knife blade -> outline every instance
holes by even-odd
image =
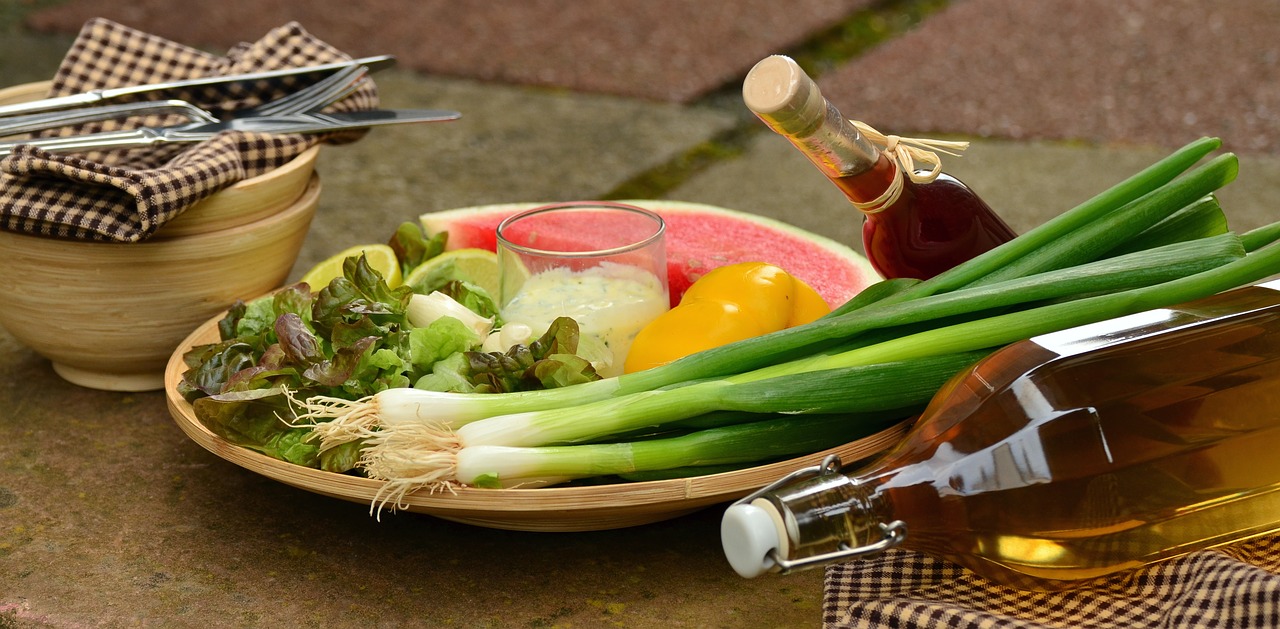
[[[371,73],[393,66],[396,60],[393,55],[380,55],[346,61],[267,71],[190,79],[141,85],[102,89],[71,95],[0,106],[0,117],[21,114],[53,111],[100,103],[128,96],[179,89],[187,89],[241,83],[246,83],[314,73],[328,73],[355,64],[365,65]]]

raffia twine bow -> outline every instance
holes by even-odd
[[[853,204],[860,210],[869,214],[878,213],[892,205],[898,200],[904,187],[904,174],[916,183],[931,183],[942,171],[940,153],[957,156],[969,146],[968,142],[903,137],[895,135],[885,135],[863,122],[850,120],[853,125],[870,141],[883,149],[895,167],[894,179],[884,193],[871,201]],[[928,170],[917,171],[917,164],[928,166]]]

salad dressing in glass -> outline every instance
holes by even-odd
[[[517,293],[501,311],[501,317],[507,325],[517,323],[529,326],[537,334],[546,329],[556,317],[567,316],[577,321],[582,337],[580,355],[592,361],[601,377],[620,375],[627,352],[640,329],[669,308],[669,297],[661,281],[650,272],[629,265],[605,262],[581,271],[560,267],[536,273],[525,280]],[[592,340],[599,341],[603,355],[599,357],[589,356]]]

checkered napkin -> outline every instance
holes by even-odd
[[[196,144],[96,151],[74,154],[49,152],[24,145],[0,161],[0,229],[54,237],[115,242],[141,242],[187,207],[238,181],[262,174],[291,160],[317,142],[341,143],[357,138],[360,134],[277,135],[225,132],[210,140]],[[71,95],[95,89],[288,68],[349,60],[348,56],[311,35],[295,22],[278,27],[257,42],[240,44],[219,57],[99,18],[86,23],[65,57],[52,82],[49,96]],[[278,98],[317,79],[313,77],[259,83],[250,87],[222,86],[146,97],[185,99],[218,115]],[[163,115],[89,124],[45,134],[64,135],[184,122],[184,116]],[[368,81],[360,90],[329,108],[330,112],[377,108],[377,89]]]
[[[1264,629],[1280,627],[1280,536],[1269,536],[1217,549],[1199,552],[1132,572],[1102,579],[1078,589],[1056,592],[1032,592],[996,585],[956,565],[910,551],[892,549],[872,558],[827,567],[825,578],[823,613],[825,629],[880,628],[1013,628],[1020,629],[1079,628],[1119,629],[1200,628]]]

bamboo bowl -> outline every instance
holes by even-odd
[[[401,505],[403,510],[476,526],[499,529],[541,532],[573,532],[615,529],[652,523],[685,515],[713,505],[735,500],[798,469],[819,465],[828,454],[838,454],[843,462],[852,464],[878,454],[899,443],[910,423],[905,421],[873,435],[819,453],[738,471],[680,479],[605,485],[531,489],[486,489],[459,487],[452,492],[418,492],[407,495]],[[300,489],[350,502],[372,505],[383,482],[372,479],[323,471],[288,463],[230,443],[207,429],[196,417],[193,409],[176,388],[187,368],[182,356],[193,347],[219,341],[216,316],[194,330],[171,355],[164,376],[167,405],[174,420],[188,437],[215,455],[245,469]]]
[[[6,271],[0,275],[0,293],[6,297],[0,308],[0,323],[20,342],[52,361],[55,372],[70,382],[95,389],[130,391],[162,389],[165,365],[173,350],[195,326],[240,299],[258,296],[282,285],[296,260],[318,203],[321,183],[314,173],[305,192],[285,209],[260,220],[212,232],[127,244],[60,240],[0,230],[0,259],[6,260]]]
[[[7,262],[0,284],[5,299],[0,305],[0,324],[22,343],[52,361],[54,370],[67,381],[95,389],[135,391],[162,389],[165,360],[191,329],[208,317],[229,307],[236,299],[255,296],[280,286],[291,271],[317,206],[320,184],[313,170],[320,147],[313,147],[279,168],[229,186],[186,209],[144,242],[128,244],[62,240],[0,230],[0,258]],[[0,104],[22,102],[44,96],[48,88],[47,81],[0,89]]]

